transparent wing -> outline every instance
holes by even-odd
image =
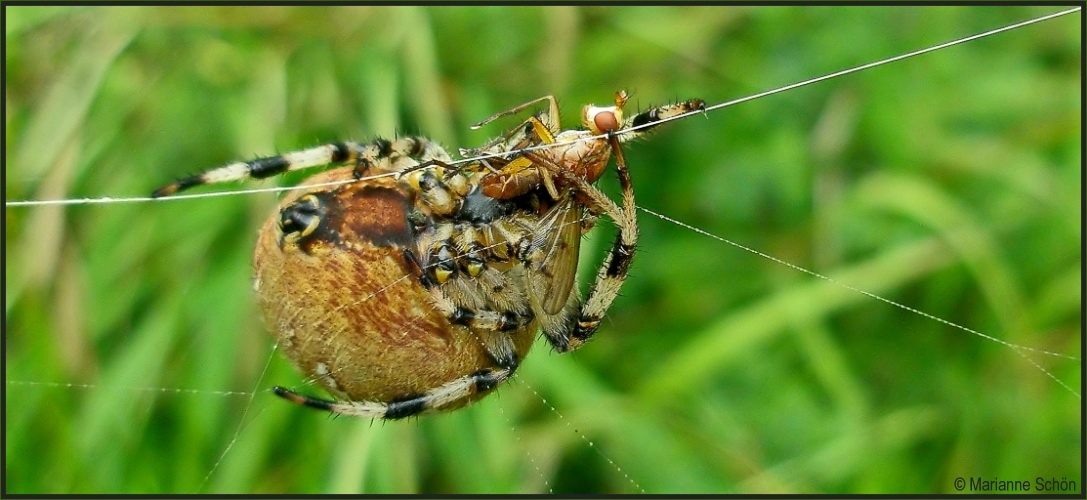
[[[532,278],[535,285],[530,288],[534,293],[543,295],[537,297],[546,313],[555,315],[565,306],[575,282],[582,233],[581,222],[583,207],[575,202],[568,193],[561,201],[544,214],[540,222],[533,245],[538,250],[533,252],[537,257],[532,270]]]

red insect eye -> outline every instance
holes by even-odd
[[[596,128],[602,132],[607,132],[617,130],[619,126],[618,120],[614,113],[609,111],[605,111],[596,114],[593,118]]]

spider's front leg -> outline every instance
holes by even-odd
[[[154,191],[151,196],[155,198],[169,196],[190,188],[203,185],[250,179],[262,179],[293,171],[329,165],[354,164],[357,178],[372,170],[379,173],[398,172],[420,163],[433,160],[442,161],[452,161],[446,151],[437,143],[423,137],[408,137],[400,138],[393,141],[377,139],[367,144],[348,141],[326,144],[307,149],[245,161],[235,162],[175,181]]]
[[[617,224],[619,231],[609,253],[602,264],[591,292],[580,312],[577,324],[572,334],[572,340],[576,343],[571,349],[576,349],[592,336],[626,280],[635,253],[638,236],[635,201],[631,179],[618,138],[611,134],[608,139],[616,159],[616,170],[622,193],[622,208],[612,208],[609,214]],[[603,197],[610,203],[606,206],[615,207],[609,198]],[[600,191],[594,188],[595,192],[602,195]]]
[[[444,244],[436,248],[442,249],[427,258],[428,266],[410,250],[404,249],[404,257],[412,274],[429,293],[431,305],[452,324],[466,328],[477,337],[496,364],[512,373],[520,363],[514,341],[511,334],[528,326],[536,319],[531,309],[498,311],[472,298],[479,295],[466,287],[468,283],[455,281],[471,279],[460,274],[452,245]]]

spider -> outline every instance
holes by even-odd
[[[663,119],[705,108],[699,99],[653,108],[624,121],[622,111],[627,93],[617,92],[614,106],[582,108],[583,130],[561,130],[556,99],[549,95],[490,117],[475,128],[547,100],[550,108],[529,118],[509,132],[477,149],[461,150],[464,156],[479,157],[456,163],[441,145],[422,137],[338,143],[222,166],[159,188],[152,196],[167,196],[195,186],[251,178],[265,178],[289,171],[334,164],[346,166],[319,173],[303,181],[303,188],[287,194],[259,231],[253,260],[254,286],[265,321],[289,359],[303,372],[326,388],[336,400],[319,399],[277,386],[272,392],[294,403],[346,415],[393,419],[458,408],[481,398],[511,376],[527,354],[538,330],[558,353],[575,350],[589,340],[621,287],[633,257],[637,236],[632,186],[620,143],[640,136]],[[619,225],[619,233],[584,303],[574,285],[581,237],[605,214]],[[616,169],[623,195],[620,206],[591,184],[602,175],[612,153],[616,158]]]

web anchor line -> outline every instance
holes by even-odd
[[[638,209],[656,217],[699,234],[733,246],[774,262],[833,284],[920,316],[969,333],[1004,346],[1010,348],[1079,399],[1080,393],[1069,386],[1028,356],[1026,352],[1077,361],[1081,358],[1060,353],[1015,344],[939,317],[901,303],[861,289],[823,274],[793,264],[720,236],[714,234],[644,207],[638,205]]]

